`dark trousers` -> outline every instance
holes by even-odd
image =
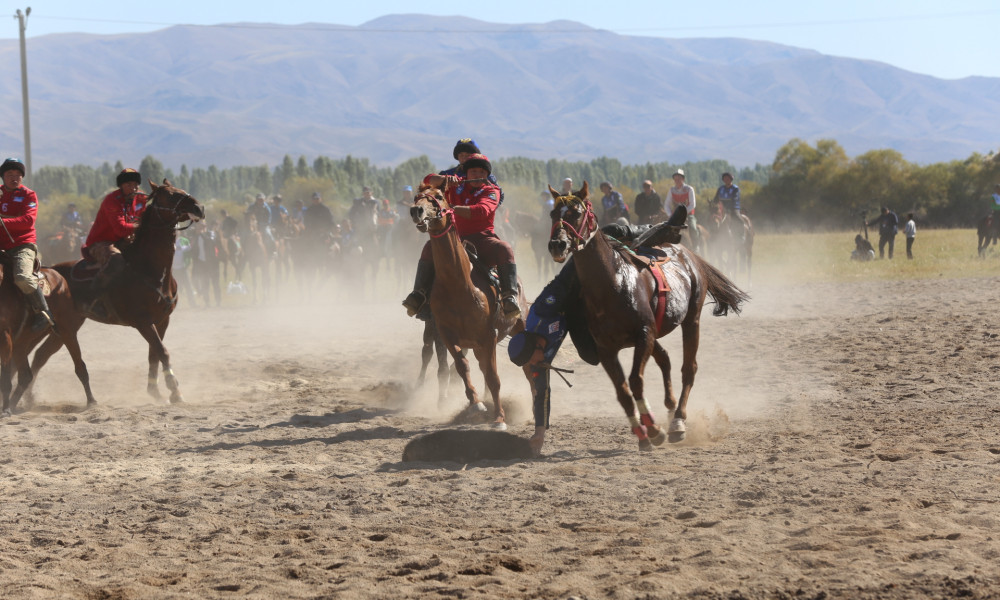
[[[912,249],[913,243],[915,239],[914,237],[906,237],[906,252],[908,260],[913,258]]]
[[[888,243],[888,257],[891,261],[893,257],[894,249],[894,242],[895,234],[890,235],[880,235],[879,244],[879,252],[880,258],[885,258],[885,247]]]

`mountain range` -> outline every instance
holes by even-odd
[[[925,163],[959,159],[996,149],[1000,134],[1000,78],[937,79],[876,62],[828,56],[809,50],[744,39],[670,39],[621,35],[568,21],[515,25],[493,24],[461,17],[392,15],[355,27],[325,24],[289,26],[244,23],[214,26],[177,26],[150,33],[116,35],[54,34],[27,40],[34,167],[119,161],[134,165],[149,153],[171,167],[279,164],[283,156],[365,157],[386,166],[426,153],[439,167],[450,163],[455,139],[473,137],[487,155],[582,160],[608,155],[627,163],[724,159],[738,166],[771,163],[777,150],[791,138],[837,140],[851,156],[882,147],[900,151],[907,160]],[[0,153],[20,156],[23,146],[18,41],[2,40],[0,52],[10,74],[0,81],[0,118],[9,125],[0,132]]]

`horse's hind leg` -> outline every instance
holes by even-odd
[[[75,332],[71,334],[63,334],[65,339],[63,341],[73,361],[75,373],[83,387],[86,395],[88,408],[97,404],[97,402],[92,392],[89,379],[89,373],[86,365],[82,357],[82,352]]]
[[[464,385],[466,396],[469,402],[469,409],[481,412],[486,412],[486,408],[479,398],[471,379],[471,371],[468,359],[464,355],[463,349],[456,344],[446,342],[447,347],[455,362],[455,367]]]
[[[699,344],[700,324],[696,318],[689,322],[682,323],[683,353],[683,364],[681,369],[682,377],[682,388],[680,397],[669,428],[669,442],[674,443],[682,441],[686,438],[686,408],[697,370],[697,363],[696,356]]]
[[[664,384],[665,396],[665,406],[668,411],[668,419],[672,419],[677,403],[673,390],[671,379],[671,363],[667,352],[658,341],[654,341],[652,348],[652,357],[660,369],[662,374]],[[667,438],[666,433],[660,428],[658,428],[662,435],[657,439],[650,435],[651,441],[656,445],[662,444]]]

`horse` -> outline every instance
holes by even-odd
[[[251,299],[255,302],[266,302],[270,296],[271,279],[270,272],[271,252],[264,233],[254,215],[250,214],[247,218],[245,228],[240,236],[244,258],[244,264],[249,271],[251,283],[250,288]],[[242,277],[242,271],[237,275]]]
[[[977,223],[977,234],[978,238],[977,251],[979,257],[985,257],[988,249],[991,244],[996,245],[1000,235],[1000,231],[995,227],[996,223],[994,223],[995,213],[990,213],[981,218]]]
[[[470,410],[481,412],[487,411],[471,381],[469,363],[463,352],[463,348],[472,348],[494,403],[493,426],[501,430],[506,430],[505,415],[500,400],[500,381],[496,360],[497,343],[509,335],[515,335],[525,329],[524,317],[506,317],[500,304],[497,291],[480,269],[474,269],[467,252],[456,230],[453,211],[439,188],[424,184],[420,188],[410,212],[411,218],[419,231],[429,234],[436,278],[430,292],[429,302],[438,334],[455,361],[457,371],[463,382]],[[523,290],[519,283],[518,301],[522,315],[527,313]],[[530,382],[530,373],[525,368],[525,375]]]
[[[547,221],[526,212],[516,211],[513,216],[513,227],[520,236],[529,239],[533,254],[536,260],[537,274],[540,281],[547,281],[555,275],[555,265],[548,257],[547,245],[550,228]]]
[[[0,416],[11,416],[22,396],[29,390],[34,378],[29,362],[29,352],[47,336],[59,337],[66,346],[72,358],[76,374],[84,388],[88,408],[96,403],[89,382],[89,375],[76,334],[85,319],[75,310],[66,280],[52,268],[41,268],[38,273],[39,284],[46,293],[47,303],[55,324],[55,328],[34,333],[28,325],[31,317],[21,293],[10,279],[3,276],[10,266],[5,255],[0,261],[0,366],[0,394],[2,401]],[[13,384],[12,379],[15,368],[18,374],[18,387],[12,391]]]
[[[709,200],[710,214],[707,230],[712,242],[712,248],[715,261],[727,271],[730,277],[734,277],[739,271],[746,270],[748,285],[751,280],[751,274],[752,252],[754,240],[754,232],[751,220],[747,215],[741,215],[741,223],[737,224],[733,222],[731,214],[720,200]]]
[[[719,271],[692,251],[680,245],[664,245],[662,260],[640,259],[625,248],[615,246],[600,230],[589,197],[589,186],[585,180],[582,189],[564,197],[549,187],[556,204],[551,214],[552,226],[548,250],[555,262],[563,263],[571,255],[580,281],[587,324],[597,346],[599,360],[613,383],[617,397],[639,442],[640,451],[647,451],[669,439],[674,444],[686,437],[686,408],[697,369],[696,355],[699,342],[701,310],[708,294],[718,303],[713,314],[723,316],[731,310],[738,314],[749,297]],[[644,395],[643,371],[650,355],[661,369],[665,387],[665,406],[671,414],[668,433],[656,424]],[[683,339],[682,390],[679,400],[675,399],[670,377],[670,361],[666,351],[657,340],[680,326]],[[627,382],[617,355],[620,349],[634,347],[632,368]]]
[[[159,368],[162,364],[166,386],[170,392],[170,403],[183,402],[178,381],[170,364],[170,355],[163,342],[177,298],[177,283],[171,273],[176,233],[179,223],[204,219],[204,207],[193,197],[164,179],[161,186],[150,181],[151,192],[131,243],[122,250],[126,266],[122,274],[109,283],[107,289],[96,301],[106,306],[106,311],[96,311],[91,303],[91,279],[83,276],[90,264],[85,259],[57,264],[52,268],[68,282],[75,310],[80,316],[106,324],[130,326],[138,331],[149,345],[147,392],[155,399],[161,398],[157,382]],[[49,336],[39,347],[31,362],[32,371],[37,374],[51,356],[65,343],[72,352],[66,337],[71,328],[57,323],[61,336]]]
[[[79,230],[70,227],[66,227],[53,234],[41,239],[38,245],[41,258],[48,264],[73,260],[79,255],[83,237]]]

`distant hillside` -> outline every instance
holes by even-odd
[[[489,155],[576,160],[608,155],[629,163],[722,158],[740,166],[771,162],[777,149],[791,138],[834,138],[852,155],[876,148],[895,148],[911,161],[937,162],[995,149],[1000,136],[1000,78],[935,79],[874,62],[833,57],[781,45],[737,39],[673,40],[619,35],[566,21],[532,25],[498,25],[462,18],[399,15],[384,17],[358,27],[316,24],[289,26],[243,24],[223,27],[178,26],[152,33],[110,36],[63,34],[28,40],[33,157],[35,165],[136,161],[150,153],[169,165],[277,164],[283,155],[365,156],[380,164],[393,164],[424,153],[443,166],[456,139],[472,135]],[[0,82],[0,116],[8,125],[0,134],[4,154],[22,153],[20,83],[15,71]],[[0,55],[9,66],[18,64],[17,40],[0,41]]]

